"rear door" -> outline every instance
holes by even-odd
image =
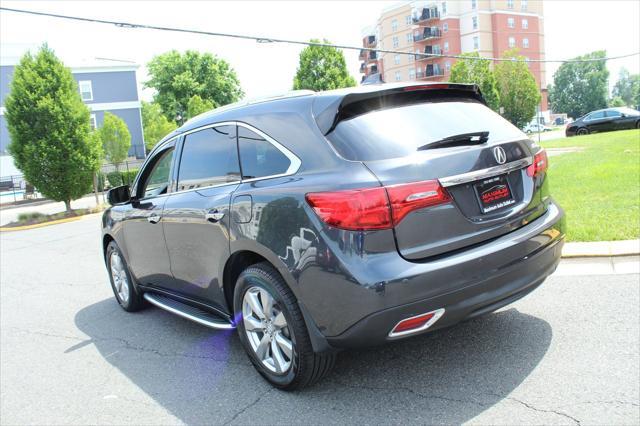
[[[584,119],[584,122],[589,130],[589,131],[593,133],[611,130],[612,120],[606,117],[606,111],[597,111],[592,113]]]
[[[349,160],[362,161],[386,187],[413,182],[438,181],[451,197],[451,202],[413,211],[404,217],[394,228],[397,246],[401,255],[408,259],[417,260],[456,250],[486,241],[514,230],[543,213],[538,184],[525,170],[532,163],[534,147],[525,134],[477,100],[442,96],[426,101],[402,105],[397,99],[393,108],[385,108],[383,100],[368,112],[361,107],[357,116],[341,122],[327,136],[339,153]],[[487,140],[483,143],[473,142],[438,145],[438,141],[454,135],[488,132]],[[429,196],[429,194],[412,194],[416,196]]]
[[[240,183],[240,172],[236,139],[236,124],[228,124],[209,127],[187,134],[182,142],[177,177],[177,191],[169,197],[165,205],[163,219],[164,232],[171,262],[171,270],[175,279],[170,290],[194,299],[199,299],[213,304],[224,310],[225,303],[219,279],[224,263],[229,255],[229,243],[230,203],[231,195]]]

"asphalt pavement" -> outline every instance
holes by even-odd
[[[448,329],[382,347],[341,353],[332,375],[314,387],[294,394],[273,389],[253,370],[234,333],[213,331],[155,308],[132,314],[124,313],[115,302],[101,258],[98,215],[77,221],[38,229],[0,234],[0,423],[5,424],[431,424],[435,423],[508,424],[640,424],[639,389],[639,336],[640,276],[636,274],[588,274],[588,266],[573,268],[574,272],[554,275],[531,295],[497,312]],[[625,261],[639,262],[637,257]]]

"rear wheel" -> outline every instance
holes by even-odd
[[[269,263],[260,263],[250,267],[243,272],[238,279],[234,295],[234,312],[242,312],[242,317],[238,322],[239,337],[251,361],[260,374],[273,385],[284,390],[298,389],[311,385],[319,380],[329,372],[335,361],[335,354],[320,354],[314,353],[303,317],[294,296],[276,270]]]
[[[134,286],[126,261],[115,241],[111,241],[108,246],[106,252],[107,268],[109,272],[111,285],[115,296],[118,302],[124,310],[131,312],[138,311],[144,307],[144,301],[141,293],[138,292]]]
[[[576,134],[579,135],[585,135],[589,134],[589,130],[586,128],[581,128],[577,130]]]

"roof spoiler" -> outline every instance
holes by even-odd
[[[443,83],[432,83],[430,84],[414,84],[389,87],[377,87],[373,90],[366,90],[349,93],[339,97],[319,97],[314,101],[313,110],[317,124],[324,136],[331,132],[336,126],[340,122],[372,111],[423,102],[439,97],[472,99],[487,105],[477,85],[473,84]]]

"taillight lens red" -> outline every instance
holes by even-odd
[[[385,229],[391,227],[391,217],[386,194],[383,187],[352,190],[330,192],[310,193],[306,195],[306,200],[320,218],[329,225],[338,228],[350,230]]]
[[[398,224],[406,215],[415,210],[448,202],[451,200],[450,196],[441,186],[437,180],[428,181],[382,187],[331,192],[309,193],[306,196],[307,201],[321,219],[329,225],[337,228],[351,230],[366,230],[389,229]]]
[[[412,211],[419,209],[433,206],[444,203],[449,202],[451,198],[437,180],[419,182],[390,186],[386,187],[391,205],[393,222],[397,224],[408,214]]]
[[[533,162],[527,169],[527,175],[531,177],[536,177],[547,170],[548,166],[548,159],[546,151],[544,149],[535,154]]]

